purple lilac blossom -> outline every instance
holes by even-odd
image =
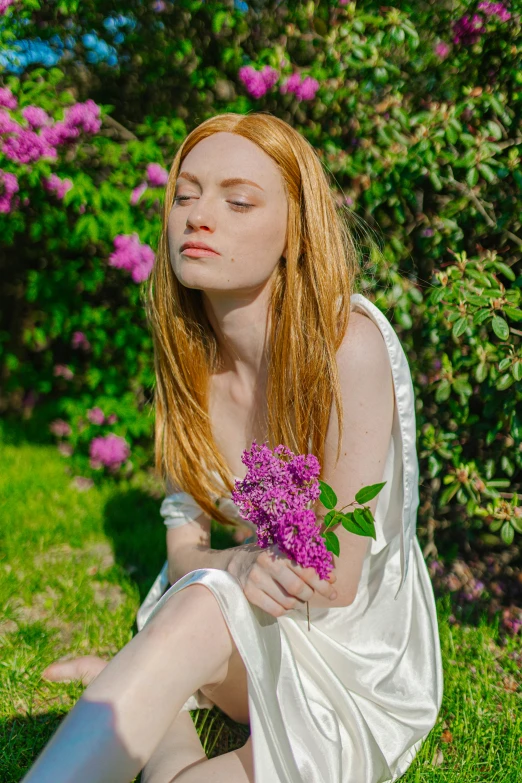
[[[102,437],[96,437],[91,441],[89,449],[91,467],[97,469],[103,466],[115,470],[128,458],[130,451],[128,444],[123,438],[112,434]]]
[[[149,245],[140,243],[139,236],[135,233],[131,235],[117,235],[114,239],[115,250],[109,257],[109,265],[117,268],[124,269],[130,272],[133,280],[136,283],[142,282],[148,278],[152,269],[154,263],[155,255],[152,249]]]
[[[333,567],[331,554],[327,550],[313,511],[306,508],[307,504],[318,499],[320,492],[318,477],[320,473],[320,465],[314,454],[296,455],[281,443],[272,452],[266,444],[259,446],[254,439],[250,450],[243,451],[242,460],[247,467],[247,474],[243,480],[237,480],[231,496],[243,518],[257,525],[257,544],[262,548],[275,544],[288,556],[304,567],[314,567],[321,578],[327,578]]]
[[[265,66],[261,71],[257,71],[251,66],[242,66],[238,72],[238,76],[245,86],[250,95],[256,98],[259,98],[265,95],[267,91],[273,87],[279,77],[278,71],[270,66]]]
[[[453,30],[454,36],[453,41],[455,44],[472,45],[476,43],[480,40],[481,36],[485,31],[484,20],[480,15],[474,14],[471,18],[467,15],[462,16],[453,26]]]
[[[75,331],[73,334],[71,343],[73,348],[78,349],[82,349],[86,351],[89,351],[91,347],[90,343],[83,332],[79,331]]]
[[[2,148],[3,153],[11,160],[21,163],[29,163],[34,162],[44,157],[48,157],[54,160],[57,156],[56,150],[47,143],[45,138],[29,129],[21,129],[17,136],[11,136],[3,141]]]
[[[435,53],[439,58],[444,59],[449,54],[450,50],[450,45],[444,42],[438,42],[435,46]]]
[[[7,157],[19,163],[31,163],[43,158],[57,159],[56,147],[76,140],[82,131],[86,133],[96,133],[101,126],[100,109],[90,98],[85,103],[78,103],[67,109],[63,121],[49,124],[52,120],[45,112],[34,106],[26,107],[22,113],[31,128],[24,128],[12,120],[5,111],[0,111],[0,134],[13,134],[2,142],[2,150]],[[9,108],[17,108],[16,100],[8,88],[0,88],[0,105]],[[41,131],[36,134],[36,128]]]
[[[276,532],[274,538],[281,551],[294,560],[303,568],[313,567],[321,579],[327,579],[333,569],[332,557],[326,548],[326,543],[320,532],[320,528],[316,521],[315,513],[309,509],[302,509],[298,511],[288,511],[279,518]]]
[[[57,377],[62,377],[67,380],[71,380],[74,376],[73,372],[70,368],[65,365],[58,364],[54,366],[54,375]]]
[[[0,0],[0,15],[4,15],[6,11],[15,1],[16,0]]]
[[[23,128],[15,121],[11,118],[7,111],[1,108],[0,113],[0,134],[13,133],[19,133]]]
[[[482,0],[478,5],[478,10],[483,11],[486,15],[490,16],[494,15],[498,17],[500,21],[508,21],[511,17],[511,13],[507,10],[503,4],[499,2],[495,3],[488,0]]]
[[[156,163],[152,163],[147,166],[146,173],[149,184],[153,187],[162,187],[166,185],[169,176],[168,172],[164,167]]]
[[[138,203],[143,193],[147,190],[148,186],[146,182],[144,182],[132,190],[130,198],[130,202],[133,206]]]
[[[64,195],[73,187],[73,182],[69,178],[62,180],[56,174],[52,174],[48,179],[44,179],[44,188],[49,192],[53,192],[59,199],[63,199]]]
[[[102,425],[105,421],[105,415],[102,410],[98,406],[88,410],[87,413],[87,417],[90,422],[97,425]]]
[[[52,123],[52,119],[44,109],[31,105],[26,107],[22,111],[22,115],[34,131],[37,130]]]
[[[64,122],[68,127],[81,129],[86,133],[95,134],[101,128],[100,107],[91,99],[82,103],[78,103],[68,108],[65,115]]]
[[[58,437],[66,437],[70,435],[72,431],[70,425],[65,421],[61,419],[57,419],[50,423],[49,429],[52,433]]]
[[[310,100],[314,98],[319,87],[319,82],[315,79],[307,75],[301,82],[301,77],[299,73],[293,73],[286,81],[279,91],[283,94],[289,92],[293,92],[298,100]]]
[[[17,99],[16,98],[8,87],[0,87],[0,106],[10,109],[16,109],[18,105]]]
[[[12,208],[17,206],[19,201],[18,196],[13,200],[14,195],[19,189],[18,181],[15,174],[10,173],[0,169],[0,213],[8,213],[12,211]]]

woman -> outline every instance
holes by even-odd
[[[366,297],[352,292],[357,268],[353,242],[338,215],[321,163],[306,140],[282,120],[266,113],[226,114],[209,119],[189,134],[174,160],[166,189],[163,229],[149,291],[149,314],[154,333],[156,377],[156,458],[171,491],[161,508],[167,525],[168,573],[172,586],[161,599],[161,576],[140,612],[140,632],[108,663],[93,658],[55,664],[45,671],[49,679],[83,678],[91,682],[24,780],[28,783],[128,782],[141,768],[144,783],[223,781],[233,783],[380,783],[401,777],[436,720],[442,697],[441,659],[433,591],[414,529],[419,500],[414,395],[407,358],[388,320]],[[223,551],[210,550],[210,518],[228,522],[226,499],[235,478],[244,476],[241,454],[255,439],[272,447],[282,442],[297,453],[314,452],[323,467],[321,477],[335,489],[341,506],[352,502],[360,487],[386,480],[385,487],[369,505],[375,517],[377,540],[359,537],[337,527],[341,553],[329,582],[283,556],[275,547],[263,551],[252,542]],[[251,737],[243,748],[207,761],[187,710],[216,704],[235,720],[250,723]],[[307,628],[306,601],[310,605],[311,629]]]

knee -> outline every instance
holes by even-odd
[[[157,643],[176,646],[189,636],[200,649],[207,650],[211,639],[213,657],[221,660],[223,664],[220,671],[219,681],[226,676],[229,660],[234,648],[233,640],[218,603],[212,591],[201,584],[191,584],[172,594],[165,603],[146,624],[141,632],[154,637]]]

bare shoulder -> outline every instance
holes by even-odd
[[[388,349],[381,331],[371,318],[361,313],[355,311],[350,314],[348,326],[337,354],[338,366],[341,374],[346,373],[351,374],[355,372],[364,377],[357,377],[358,382],[363,381],[365,376],[369,381],[374,382],[389,376],[391,371]]]

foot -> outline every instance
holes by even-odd
[[[54,662],[43,671],[41,676],[46,680],[60,682],[68,682],[79,680],[84,685],[89,685],[102,670],[104,669],[108,662],[96,656],[89,655],[67,660]]]

